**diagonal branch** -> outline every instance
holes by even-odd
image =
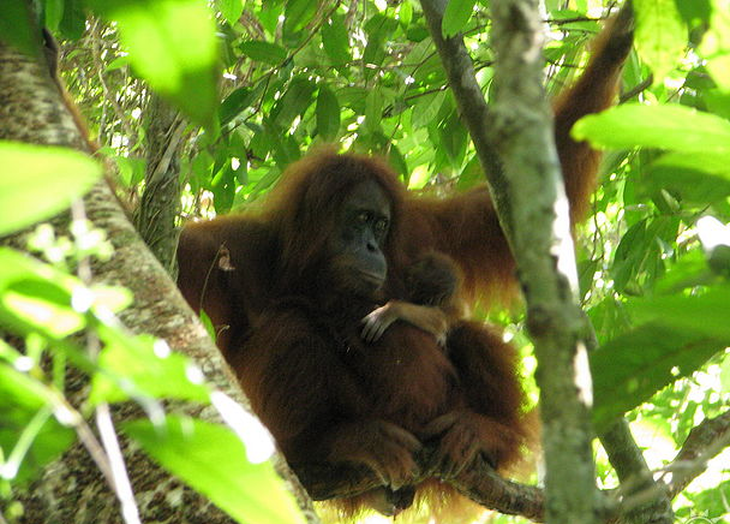
[[[675,497],[687,487],[690,482],[705,471],[709,460],[715,457],[730,446],[730,410],[715,418],[707,419],[692,429],[682,448],[667,469],[672,473],[671,479],[667,482],[670,496]]]

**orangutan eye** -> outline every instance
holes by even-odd
[[[357,215],[356,219],[357,219],[358,223],[363,224],[368,224],[372,219],[372,213],[368,211],[360,211]]]
[[[374,226],[374,231],[379,234],[383,234],[387,232],[389,224],[388,220],[384,218],[380,218],[375,221]]]

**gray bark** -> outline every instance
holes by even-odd
[[[152,252],[172,276],[176,275],[176,262],[175,255],[179,233],[176,222],[179,215],[181,190],[180,177],[180,152],[182,143],[182,137],[186,124],[177,111],[155,94],[151,94],[146,110],[147,131],[146,135],[147,169],[145,179],[145,189],[135,213],[135,226]]]
[[[493,27],[492,42],[497,55],[494,104],[489,111],[476,80],[461,38],[441,38],[441,21],[446,2],[440,0],[422,0],[432,36],[439,51],[458,105],[494,193],[499,216],[512,246],[528,310],[528,327],[534,341],[538,365],[537,380],[540,388],[544,451],[546,459],[546,522],[596,523],[601,510],[597,496],[591,445],[592,437],[589,408],[591,389],[586,349],[581,337],[583,322],[575,297],[576,273],[567,201],[552,131],[552,114],[543,87],[542,29],[535,0],[492,0]],[[495,152],[501,163],[501,169],[495,167]]]

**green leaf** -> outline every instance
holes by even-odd
[[[676,7],[682,17],[688,25],[694,23],[709,22],[710,16],[712,11],[711,2],[714,0],[694,0],[690,2],[683,0],[675,0]]]
[[[594,422],[598,428],[604,427],[617,417],[646,401],[656,392],[667,385],[699,368],[706,360],[730,344],[730,338],[717,339],[695,328],[688,329],[664,321],[644,325],[614,339],[591,354],[590,359],[593,379],[594,397]],[[703,322],[692,316],[696,322]]]
[[[660,296],[644,299],[635,299],[626,304],[636,322],[645,323],[649,322],[673,325],[677,329],[699,333],[706,337],[725,341],[726,345],[730,345],[730,323],[727,318],[727,313],[730,309],[730,285],[721,285],[712,287],[704,293],[690,296],[678,295]]]
[[[93,406],[103,402],[119,402],[129,399],[129,390],[156,398],[167,398],[205,402],[209,402],[210,390],[203,382],[202,373],[188,357],[171,351],[165,342],[150,336],[126,336],[113,329],[101,328],[99,333],[106,345],[99,357],[99,368],[109,370],[109,375],[97,372],[92,379],[92,389],[89,400]],[[131,382],[132,387],[122,390],[119,386],[117,376],[124,377],[125,382]]]
[[[310,0],[287,0],[285,9],[283,29],[285,40],[289,41],[310,22],[316,13],[318,3]]]
[[[413,110],[412,124],[414,128],[427,127],[438,113],[445,99],[445,92],[439,92],[434,94],[430,94],[423,97],[414,105]]]
[[[0,165],[3,169],[0,173],[0,235],[19,230],[39,221],[53,216],[68,207],[73,199],[82,196],[100,176],[102,171],[98,163],[83,154],[66,148],[34,145],[4,141],[0,141]]]
[[[231,210],[235,194],[236,182],[236,173],[229,163],[218,171],[211,181],[211,186],[214,196],[214,205],[215,209],[218,214],[224,214]]]
[[[349,42],[349,35],[344,21],[344,17],[337,15],[323,25],[321,30],[323,47],[333,64],[339,66],[349,63],[352,59]]]
[[[271,115],[276,124],[286,130],[290,127],[294,119],[305,111],[311,105],[315,86],[313,82],[304,76],[298,76],[292,80],[284,96],[280,99],[272,110]]]
[[[679,60],[683,55],[687,41],[687,30],[678,11],[674,0],[634,0],[634,8],[636,20],[635,43],[638,54],[654,73],[655,81],[661,82],[672,69],[677,65]]]
[[[109,62],[105,69],[105,72],[109,72],[129,66],[129,58],[126,56],[122,56],[115,58],[110,62]]]
[[[24,0],[4,0],[2,10],[0,17],[0,41],[4,41],[24,53],[31,56],[36,56],[39,51],[38,42],[34,36],[30,4]]]
[[[58,421],[62,420],[67,424],[70,414],[57,403],[59,395],[40,382],[4,363],[0,362],[0,438],[0,448],[5,454],[4,475],[17,480],[26,480],[40,472],[42,466],[52,461],[68,448],[74,440],[75,433]],[[57,417],[49,416],[54,413]]]
[[[383,90],[378,87],[371,89],[366,98],[364,127],[366,128],[368,132],[374,133],[379,131],[382,121],[383,107],[385,103]]]
[[[337,138],[340,125],[340,107],[336,96],[329,87],[322,85],[319,89],[316,108],[317,128],[318,132],[324,141],[331,141]]]
[[[463,31],[472,14],[476,0],[449,0],[444,13],[442,24],[442,33],[445,38],[449,38]]]
[[[455,111],[439,129],[439,133],[441,145],[450,161],[454,167],[460,167],[467,149],[468,141],[468,133]]]
[[[409,26],[413,19],[413,5],[409,2],[404,2],[399,5],[398,10],[398,19],[401,24],[405,27]]]
[[[721,365],[721,373],[720,377],[723,391],[723,393],[730,393],[730,357],[726,354]]]
[[[86,323],[83,315],[73,310],[71,304],[74,288],[80,289],[81,285],[75,278],[47,266],[9,248],[0,248],[0,320],[25,334],[39,331],[52,339],[62,339],[84,327]]]
[[[730,154],[722,154],[705,152],[701,155],[679,152],[673,152],[663,155],[649,166],[645,173],[637,182],[637,188],[643,193],[651,196],[663,190],[669,191],[674,195],[681,199],[683,204],[695,204],[704,208],[707,204],[719,201],[730,195]]]
[[[169,98],[197,124],[212,125],[214,112],[217,107],[218,45],[215,35],[215,26],[212,12],[204,0],[125,0],[110,2],[103,0],[87,0],[97,11],[117,23],[123,47],[129,52],[129,60],[135,71],[157,91]]]
[[[248,88],[243,87],[235,90],[222,102],[219,111],[219,116],[222,125],[227,124],[247,108],[250,106],[255,97],[254,92]]]
[[[387,56],[386,49],[386,43],[392,40],[394,32],[399,28],[397,20],[382,14],[376,14],[365,24],[365,30],[368,36],[366,48],[363,53],[362,60],[367,66],[364,73],[367,79],[374,77],[379,67],[382,66]]]
[[[156,427],[144,419],[124,424],[124,431],[143,447],[145,451],[163,466],[202,494],[242,524],[271,524],[304,523],[303,518],[291,494],[286,491],[270,463],[250,464],[241,440],[226,427],[199,420],[167,417],[167,425]]]
[[[276,66],[280,65],[287,57],[287,51],[282,47],[276,44],[263,41],[252,41],[241,43],[240,47],[241,51],[253,60]]]
[[[605,111],[599,114],[586,116],[577,122],[573,128],[572,135],[576,140],[589,140],[593,145],[606,148],[648,147],[689,152],[713,153],[725,155],[730,154],[730,122],[714,115],[703,113],[687,107],[678,105],[651,106],[636,104],[625,104]]]
[[[119,177],[126,187],[132,187],[141,182],[144,178],[146,167],[146,163],[145,159],[134,157],[114,156],[113,158],[118,167]]]
[[[13,316],[15,321],[40,328],[51,337],[60,339],[70,335],[86,327],[86,318],[71,308],[72,296],[68,289],[52,281],[31,276],[26,279],[20,279],[3,288],[2,303],[0,316]]]
[[[405,158],[402,154],[400,150],[395,144],[392,144],[388,152],[388,162],[402,178],[407,184],[410,175],[410,171]]]
[[[231,25],[235,25],[238,21],[243,11],[243,0],[217,0],[216,3],[221,13],[224,17]]]
[[[200,311],[200,318],[201,322],[206,330],[211,340],[215,342],[217,338],[217,333],[215,327],[211,318],[207,315],[202,308]]]
[[[95,313],[101,308],[105,311],[118,311],[128,306],[132,299],[131,294],[124,289],[96,284],[89,290],[75,277],[33,259],[28,256],[8,248],[0,248],[0,320],[15,327],[21,334],[38,333],[51,339],[58,340],[65,338],[86,326],[86,311],[90,310]]]
[[[730,91],[730,0],[712,0],[713,7],[709,30],[705,33],[699,50],[701,54],[707,61],[706,67],[719,87],[725,91]]]
[[[264,29],[272,36],[276,33],[280,17],[283,13],[284,5],[284,0],[268,0],[265,2],[261,2],[261,8],[256,12],[256,16]]]
[[[64,0],[46,0],[45,4],[44,15],[45,25],[50,31],[54,32],[58,31],[64,12]]]
[[[671,152],[663,155],[652,163],[652,168],[668,168],[683,169],[695,171],[699,171],[725,178],[730,180],[730,151],[714,152],[703,152],[702,156],[681,152]]]
[[[64,38],[72,40],[78,40],[82,37],[86,27],[86,6],[83,0],[64,0],[63,16],[59,25],[59,29]]]

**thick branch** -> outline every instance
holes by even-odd
[[[181,192],[179,158],[183,133],[186,125],[177,111],[153,92],[146,109],[147,134],[145,148],[147,152],[147,170],[145,178],[145,189],[135,213],[135,226],[151,251],[170,274],[176,276],[176,260],[175,255],[179,233],[175,222],[179,214]]]
[[[622,436],[616,434],[617,428],[613,427],[607,433],[612,433],[609,447],[620,446],[623,440],[624,449],[620,450],[618,457],[609,455],[620,476],[629,475],[629,478],[622,478],[619,493],[621,497],[620,513],[616,513],[608,522],[662,524],[675,521],[670,519],[671,509],[666,507],[669,501],[678,495],[698,476],[706,470],[708,462],[730,446],[730,410],[713,419],[707,419],[692,429],[682,448],[675,458],[665,469],[667,473],[656,481],[640,477],[631,477],[636,474],[644,475],[643,468],[637,468],[637,458],[629,456],[636,453],[626,449],[635,446],[632,438],[630,443]]]
[[[695,478],[705,470],[708,461],[730,445],[730,411],[714,419],[708,419],[693,429],[677,457],[667,469],[674,474],[669,484],[662,481],[655,482],[623,420],[606,432],[609,456],[620,477],[622,486],[620,490],[607,490],[600,492],[597,498],[597,506],[602,508],[603,521],[612,523],[639,522],[643,524],[662,524],[670,522],[671,508],[666,507],[667,501],[676,496]],[[541,488],[512,482],[501,477],[485,462],[479,462],[474,468],[461,474],[458,478],[443,479],[465,496],[487,508],[506,514],[519,515],[536,522],[544,522],[545,503],[544,492]],[[357,495],[382,485],[377,476],[366,467],[324,464],[307,464],[297,468],[297,473],[315,500],[326,500]],[[434,450],[425,449],[419,457],[421,475],[414,479],[414,483],[433,477],[439,477],[437,469],[429,459]],[[620,494],[622,501],[619,505],[616,496]]]
[[[443,39],[441,35],[441,16],[445,2],[437,0],[421,0],[432,36],[439,51],[458,105],[491,181],[495,177],[490,168],[498,163],[496,151],[504,165],[493,185],[498,191],[498,211],[514,252],[528,308],[528,326],[534,339],[539,364],[537,377],[541,392],[544,444],[547,467],[546,484],[548,492],[547,522],[593,523],[598,512],[591,444],[591,431],[588,408],[591,393],[586,351],[580,335],[582,320],[575,301],[576,274],[567,201],[553,136],[551,112],[543,87],[542,31],[536,2],[528,0],[496,0],[492,1],[493,27],[492,42],[497,55],[493,113],[489,112],[476,82],[468,55],[460,38]]]
[[[455,478],[443,479],[463,495],[486,508],[505,514],[520,515],[536,522],[542,522],[544,518],[544,497],[542,488],[516,483],[500,477],[485,461],[479,460],[474,467]],[[383,484],[369,468],[344,465],[308,464],[297,469],[297,474],[314,500],[326,500],[357,495]],[[414,484],[439,476],[437,467],[430,458],[434,450],[426,449],[418,456],[421,474],[413,480]]]
[[[708,461],[716,456],[730,445],[730,410],[713,419],[707,419],[692,429],[682,448],[670,465],[669,469],[672,473],[671,479],[668,483],[670,496],[675,497],[685,489],[691,481],[705,471]]]
[[[611,464],[617,472],[621,485],[621,494],[625,502],[622,506],[622,522],[641,524],[672,524],[675,520],[668,491],[664,483],[655,481],[641,451],[633,438],[628,423],[622,418],[600,436],[603,446],[607,453]]]

